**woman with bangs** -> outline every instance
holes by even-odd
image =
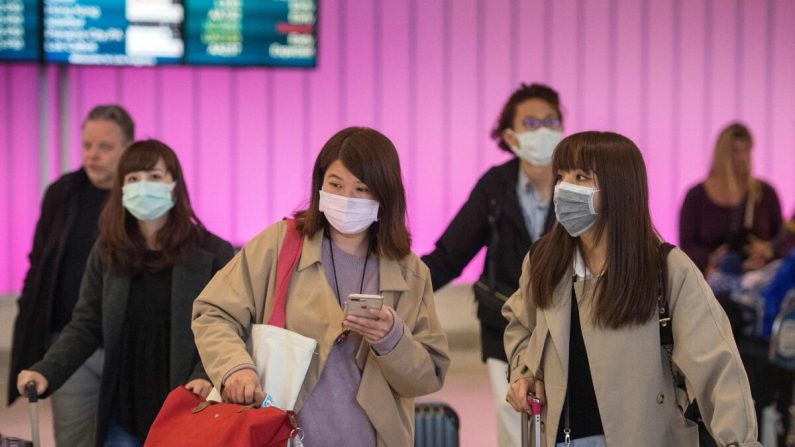
[[[95,444],[99,446],[141,446],[168,392],[180,384],[197,394],[206,396],[212,388],[195,348],[190,327],[190,317],[193,301],[216,272],[232,258],[233,250],[230,244],[206,230],[192,209],[181,166],[172,149],[155,139],[134,142],[120,158],[117,181],[99,220],[99,239],[91,251],[81,285],[80,296],[71,320],[56,342],[39,362],[19,374],[16,385],[22,394],[27,383],[34,382],[39,395],[47,397],[59,388],[79,365],[99,347],[104,347],[105,353],[96,428]]]
[[[297,231],[304,240],[297,269],[292,272],[285,304],[285,328],[317,341],[317,347],[294,407],[305,435],[304,444],[311,447],[409,446],[414,444],[414,398],[440,390],[449,364],[446,339],[436,314],[429,270],[410,249],[410,236],[405,223],[406,203],[397,150],[387,137],[371,128],[351,127],[337,132],[322,148],[312,170],[310,203],[306,209],[293,214],[295,227],[288,221],[277,222],[248,242],[232,261],[213,278],[194,304],[193,328],[197,346],[210,376],[226,401],[244,404],[263,401],[265,394],[243,337],[251,332],[251,325],[268,321],[273,308],[278,258],[287,231]],[[377,294],[383,297],[381,309],[369,308],[369,319],[343,313],[350,294]]]
[[[694,263],[678,248],[663,258],[660,238],[652,226],[648,205],[647,175],[642,155],[634,143],[621,135],[607,132],[583,132],[566,137],[556,149],[552,160],[557,179],[553,197],[558,221],[550,233],[536,242],[525,260],[519,289],[507,302],[502,312],[509,321],[505,334],[505,349],[510,362],[510,387],[506,398],[516,411],[529,412],[528,397],[536,397],[544,403],[545,445],[604,446],[698,446],[698,428],[682,414],[690,399],[696,398],[706,426],[719,445],[757,446],[757,426],[748,382],[726,317]],[[674,383],[673,370],[683,373],[688,395]],[[669,327],[674,342],[665,347],[661,343],[664,327]],[[668,321],[659,315],[671,315]]]

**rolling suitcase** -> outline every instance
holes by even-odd
[[[40,447],[39,427],[37,403],[38,399],[35,383],[31,382],[26,385],[26,391],[29,401],[29,405],[31,428],[31,436],[33,440],[32,442],[13,437],[3,438],[0,442],[0,446],[5,447]]]
[[[415,404],[415,436],[414,447],[459,447],[459,433],[460,423],[458,415],[449,405],[443,403],[425,402]]]

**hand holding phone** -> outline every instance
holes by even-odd
[[[349,294],[345,307],[345,315],[351,315],[371,319],[376,319],[378,318],[368,311],[368,309],[380,310],[383,305],[383,298],[381,295],[361,294]]]

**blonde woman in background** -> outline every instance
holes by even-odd
[[[708,273],[717,268],[720,263],[733,258],[742,272],[758,269],[764,265],[774,256],[770,241],[778,234],[782,224],[781,208],[777,193],[772,186],[753,175],[751,153],[753,146],[753,138],[747,127],[739,123],[733,123],[722,130],[716,143],[711,166],[707,178],[688,191],[680,212],[679,240],[681,248],[697,265],[703,272]]]

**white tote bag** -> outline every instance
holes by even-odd
[[[303,239],[295,227],[295,221],[286,219],[287,229],[277,263],[276,286],[273,298],[274,303],[271,315],[267,324],[252,324],[251,334],[247,344],[247,349],[251,356],[264,391],[271,397],[273,406],[286,411],[293,410],[317,345],[315,340],[284,328],[286,321],[286,299],[291,277],[296,268],[303,247]],[[207,399],[221,401],[221,396],[214,388]]]
[[[251,353],[263,390],[271,396],[274,406],[283,410],[292,411],[294,407],[317,345],[316,340],[283,328],[268,324],[256,324],[252,326],[251,339]]]

